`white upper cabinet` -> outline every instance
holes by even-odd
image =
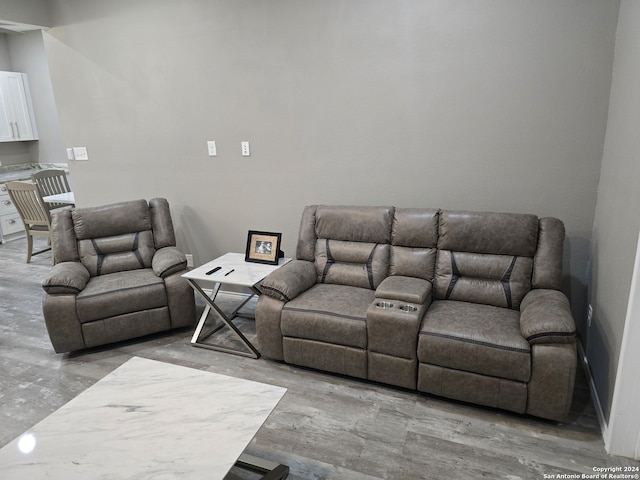
[[[27,75],[23,73],[0,71],[0,142],[37,140],[38,136],[29,88],[28,84]]]

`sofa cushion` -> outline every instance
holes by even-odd
[[[417,277],[430,281],[434,279],[437,240],[438,236],[438,209],[404,208],[397,208],[394,213],[394,219],[392,227],[392,244],[390,254],[390,275]]]
[[[416,277],[433,282],[435,273],[435,263],[437,252],[436,248],[420,248],[392,245],[390,249],[390,275]]]
[[[438,236],[439,209],[407,208],[397,208],[394,213],[394,218],[392,228],[392,244],[402,246],[411,247],[434,248],[437,246]]]
[[[531,257],[536,253],[539,224],[536,215],[508,213],[454,211],[441,211],[440,216],[438,249],[464,252]]]
[[[91,278],[84,290],[77,295],[77,311],[80,322],[83,323],[133,312],[166,306],[167,298],[163,280],[155,275],[151,268],[113,273]]]
[[[531,361],[530,346],[520,331],[519,312],[493,306],[453,301],[434,301],[423,319],[418,344],[418,357],[420,362],[479,374],[525,382],[529,380],[531,372]]]
[[[318,283],[325,283],[345,285],[371,289],[375,289],[389,273],[389,245],[381,244],[322,239],[317,239],[315,264]]]
[[[315,232],[317,238],[322,238],[355,242],[378,243],[391,243],[391,228],[393,217],[393,207],[347,206],[317,206],[315,218]]]
[[[470,302],[484,304],[513,309],[518,309],[523,298],[531,290],[531,279],[533,259],[528,257],[470,253],[439,250],[437,256],[435,284],[435,298]]]
[[[366,316],[367,309],[374,299],[375,291],[367,289],[342,285],[322,284],[317,284],[291,301],[285,304],[282,311],[281,326],[283,336],[314,340],[347,346],[351,346],[364,349],[367,345]]]

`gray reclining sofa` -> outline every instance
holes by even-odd
[[[186,271],[186,257],[176,247],[174,231],[167,199],[157,198],[149,201],[139,200],[96,207],[65,209],[54,214],[52,220],[52,246],[57,263],[44,281],[43,313],[50,340],[56,352],[67,352],[129,339],[193,324],[196,318],[194,292],[180,275]]]
[[[303,212],[295,260],[272,273],[262,283],[263,294],[256,305],[256,325],[260,352],[266,358],[422,391],[432,394],[558,421],[565,421],[572,399],[577,360],[575,327],[566,296],[561,291],[564,227],[559,219],[520,214],[354,206],[307,206]]]

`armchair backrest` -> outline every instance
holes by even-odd
[[[144,200],[131,201],[96,207],[67,209],[53,214],[52,234],[52,242],[57,261],[81,261],[92,276],[122,271],[151,267],[151,261],[156,250],[168,246],[175,246],[175,237],[167,199],[153,199],[148,203]]]

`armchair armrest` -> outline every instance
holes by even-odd
[[[288,302],[303,292],[307,290],[316,283],[316,273],[315,266],[311,261],[297,260],[293,260],[270,274],[264,279],[260,287],[263,293],[268,296],[284,302]]]
[[[54,266],[47,277],[42,281],[42,286],[45,291],[50,294],[70,294],[75,295],[84,289],[90,278],[90,273],[81,262],[61,262]]]
[[[187,264],[186,256],[175,247],[169,246],[160,249],[156,251],[152,259],[152,269],[157,276],[163,278],[185,269]]]
[[[571,313],[568,299],[561,291],[547,289],[533,289],[525,296],[521,304],[520,330],[523,335],[531,344],[573,343],[576,332],[575,324]]]
[[[421,278],[404,276],[389,276],[382,281],[376,290],[376,297],[418,304],[431,304],[432,283]]]

